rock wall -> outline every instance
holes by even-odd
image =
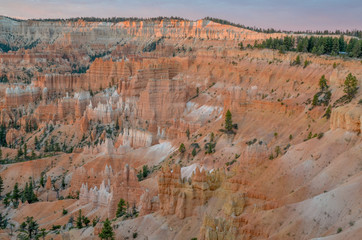
[[[359,133],[362,131],[362,127],[361,123],[362,119],[362,107],[357,105],[355,106],[344,106],[333,109],[332,111],[330,123],[330,128],[333,130],[338,128],[345,129],[345,130]]]
[[[12,88],[6,88],[5,97],[5,106],[9,108],[13,108],[18,107],[22,105],[28,105],[29,103],[37,101],[40,98],[41,94],[40,89],[36,87],[30,87],[28,86],[24,89],[21,88],[17,86],[18,87]]]
[[[110,218],[114,218],[116,213],[118,203],[121,198],[128,202],[130,206],[138,206],[143,191],[139,185],[135,170],[127,165],[126,164],[123,171],[116,173],[111,166],[106,165],[104,171],[98,172],[94,169],[87,171],[83,168],[78,168],[73,177],[72,182],[76,181],[82,184],[80,188],[79,200],[82,205],[92,204],[93,209],[94,208],[102,207],[107,209],[108,217]],[[73,189],[77,187],[72,185]],[[98,185],[99,181],[102,183]]]
[[[220,187],[224,174],[222,171],[216,171],[212,173],[207,173],[197,167],[189,180],[181,178],[181,166],[175,165],[172,170],[167,167],[163,168],[158,178],[158,179],[160,210],[163,215],[175,215],[182,219],[186,217],[191,216],[194,214],[193,212],[196,206],[204,205],[213,195],[215,190]]]

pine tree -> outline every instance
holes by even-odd
[[[188,140],[190,139],[190,130],[188,129],[187,128],[186,133]]]
[[[123,216],[126,212],[126,204],[125,200],[121,198],[118,204],[117,213],[116,211],[116,216],[117,218]]]
[[[23,151],[22,151],[21,147],[18,149],[17,156],[19,158],[23,155]]]
[[[37,136],[35,136],[35,147],[38,151],[39,149],[39,144]]]
[[[357,86],[358,84],[357,78],[350,73],[349,73],[345,80],[344,85],[344,91],[347,95],[350,100],[354,97],[357,92],[358,88]]]
[[[118,117],[117,117],[115,125],[115,129],[118,131],[120,127],[119,126],[119,122]]]
[[[11,197],[14,202],[15,199],[15,203],[16,201],[17,203],[20,198],[20,192],[17,181],[14,186],[14,188],[12,192],[12,196]]]
[[[25,131],[28,132],[30,132],[29,127],[29,123],[30,122],[26,121]]]
[[[4,185],[2,177],[0,175],[0,199],[2,194],[2,193],[4,189]]]
[[[3,198],[3,204],[6,206],[4,207],[8,207],[10,203],[11,195],[11,193],[7,193],[5,196],[4,200]]]
[[[32,217],[27,217],[25,222],[21,223],[19,231],[21,232],[18,237],[21,239],[30,239],[28,240],[34,239],[38,239],[40,236],[38,227],[39,227],[38,223],[32,219],[34,218]]]
[[[179,152],[182,153],[184,153],[186,150],[185,145],[182,143],[181,143],[179,148]]]
[[[28,200],[29,192],[29,187],[27,181],[24,189],[22,193],[21,200],[23,203],[27,201]]]
[[[2,213],[0,213],[0,229],[4,229],[6,228],[8,223],[8,218],[7,220],[6,215],[5,213],[3,217]]]
[[[213,131],[210,135],[210,142],[213,142],[214,140],[214,135]]]
[[[108,218],[107,218],[104,223],[103,226],[101,233],[100,232],[98,236],[102,239],[107,240],[114,240],[114,234],[113,229],[111,225],[111,223]]]
[[[66,184],[65,183],[65,175],[63,175],[61,185],[63,190],[64,189],[65,189]]]
[[[26,160],[27,156],[27,145],[25,142],[24,147],[24,157]]]
[[[322,75],[322,76],[319,81],[319,84],[321,91],[327,90],[329,87],[327,84],[327,79],[326,81],[325,75]]]
[[[87,217],[83,216],[82,217],[82,222],[84,223],[85,227],[89,227],[88,226],[90,222],[90,221]]]
[[[325,117],[328,119],[329,119],[331,115],[331,106],[327,106],[329,107],[327,108],[325,114],[322,116]]]
[[[299,54],[296,58],[295,63],[295,65],[300,65],[301,64],[301,60]]]
[[[2,124],[0,128],[0,146],[5,146],[5,147],[7,146],[6,139],[6,128],[4,124]]]
[[[40,178],[40,184],[43,188],[45,184],[44,179],[44,172],[42,172]]]
[[[78,229],[81,229],[83,227],[82,222],[82,214],[80,209],[79,212],[76,222],[76,225]]]
[[[240,41],[239,46],[240,50],[243,50],[244,48],[242,41],[241,43]]]
[[[38,201],[36,194],[34,193],[34,189],[32,179],[30,179],[29,184],[28,192],[27,196],[27,200],[29,204]]]
[[[43,228],[40,230],[39,237],[42,237],[43,240],[45,240],[45,237],[48,233],[45,228]]]
[[[197,153],[196,148],[193,148],[192,152],[192,156],[195,157]]]
[[[361,50],[362,41],[360,40],[361,41],[356,41],[356,42],[353,48],[351,53],[353,57],[357,58],[362,56],[362,48]]]
[[[333,38],[333,43],[332,48],[331,55],[337,55],[339,52],[340,48],[339,43],[339,39],[337,38]]]
[[[230,111],[231,110],[228,110],[225,116],[225,129],[229,132],[233,131],[232,130],[233,125],[232,120],[232,115]]]
[[[344,41],[344,37],[342,34],[339,39],[339,51],[341,52],[345,52],[346,50],[346,42]]]
[[[143,165],[143,170],[142,168],[143,172],[143,179],[147,177],[150,172],[150,169],[149,171],[148,165]]]

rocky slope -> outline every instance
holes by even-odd
[[[0,17],[0,42],[11,45],[16,51],[2,52],[0,73],[10,81],[0,84],[2,161],[0,174],[4,181],[4,195],[11,192],[17,182],[21,191],[27,182],[32,181],[39,201],[35,203],[20,203],[19,207],[0,205],[1,211],[17,229],[27,216],[33,216],[42,228],[50,230],[52,226],[61,225],[61,230],[51,230],[47,236],[56,239],[96,239],[106,218],[115,219],[112,225],[118,239],[130,239],[137,233],[138,239],[359,239],[362,229],[361,197],[362,149],[361,132],[362,110],[360,90],[350,103],[339,104],[338,100],[344,95],[343,84],[347,75],[352,72],[361,87],[362,67],[360,60],[300,54],[301,59],[312,62],[305,67],[291,64],[299,54],[294,52],[282,54],[277,51],[254,49],[239,50],[238,42],[243,42],[244,46],[271,37],[282,37],[282,34],[264,34],[203,20],[194,22],[178,20],[142,21],[112,23],[19,21]],[[313,96],[319,91],[319,80],[324,74],[332,94],[329,103],[321,106],[312,106]],[[76,230],[70,218],[77,219],[79,209],[96,224]],[[122,198],[128,203],[127,216],[115,218],[118,202]],[[228,109],[232,113],[233,133],[225,131],[225,115]],[[16,238],[9,226],[0,232],[0,239]],[[138,174],[147,165],[150,174]],[[330,118],[325,116],[331,106]],[[182,142],[184,150],[178,151]]]

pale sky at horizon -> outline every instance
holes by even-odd
[[[0,0],[0,15],[25,19],[32,18],[58,18],[81,17],[146,17],[169,16],[177,16],[195,20],[208,16],[225,19],[237,23],[264,28],[272,28],[286,30],[316,30],[357,29],[362,30],[362,0],[346,0],[342,1],[332,0],[227,0],[186,0],[182,1],[170,0],[85,0]]]

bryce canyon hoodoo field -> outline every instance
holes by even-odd
[[[171,17],[148,18],[104,18],[40,19],[24,20],[0,15],[0,239],[177,239],[181,240],[302,239],[362,239],[362,70],[362,46],[361,31],[337,32],[291,32],[250,28],[214,18],[195,20]]]

